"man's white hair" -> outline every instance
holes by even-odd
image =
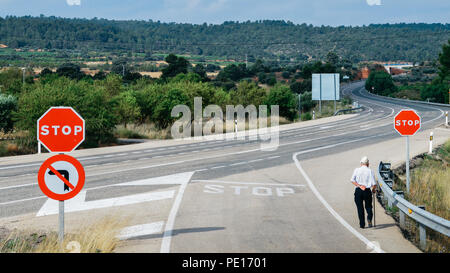
[[[367,156],[363,156],[360,161],[360,163],[365,165],[369,164],[369,160]]]

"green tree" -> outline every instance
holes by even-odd
[[[86,125],[86,139],[82,146],[87,147],[95,147],[102,143],[107,143],[114,141],[113,130],[117,122],[114,112],[114,103],[110,98],[105,89],[86,81],[77,81],[62,77],[51,82],[43,83],[39,82],[31,86],[26,86],[26,90],[21,95],[18,100],[18,106],[17,111],[13,113],[15,124],[18,128],[29,132],[30,140],[29,145],[36,145],[35,135],[37,119],[51,107],[60,105],[71,106],[85,119]]]
[[[116,103],[115,110],[118,120],[118,122],[124,124],[125,128],[127,127],[127,124],[135,121],[139,118],[141,111],[133,91],[129,90],[121,93],[116,97],[117,102]]]
[[[230,94],[231,103],[236,104],[234,105],[240,104],[244,106],[250,105],[254,105],[257,107],[265,102],[267,94],[265,89],[259,87],[253,82],[242,81],[238,85],[236,89],[231,91]]]
[[[0,72],[0,92],[3,93],[12,94],[17,96],[22,90],[22,72],[20,69],[16,68],[10,68]]]
[[[267,97],[266,104],[270,106],[275,105],[279,105],[279,115],[284,117],[290,120],[294,120],[298,115],[298,100],[296,95],[292,92],[288,86],[278,84],[272,88],[269,93]]]
[[[179,74],[182,73],[186,74],[189,71],[187,71],[189,63],[185,58],[181,57],[177,57],[177,56],[173,54],[169,54],[165,59],[165,60],[169,65],[163,69],[162,70],[162,78],[165,79],[169,78],[174,77]]]
[[[334,51],[330,51],[330,53],[329,51],[326,57],[326,62],[332,64],[330,65],[336,66],[339,62],[339,57]]]
[[[161,96],[161,98],[154,110],[153,116],[152,116],[156,126],[161,129],[166,128],[177,118],[171,117],[171,112],[173,108],[177,105],[184,105],[188,104],[188,99],[186,95],[179,89],[170,89],[168,92]]]
[[[0,93],[0,131],[7,132],[13,130],[12,112],[16,110],[17,104],[17,100],[14,96],[10,95],[5,95]]]
[[[198,64],[194,66],[192,70],[193,72],[194,73],[200,76],[201,80],[207,82],[205,81],[209,81],[209,78],[207,76],[206,70],[204,66],[202,64]]]
[[[104,87],[109,97],[113,97],[119,95],[122,90],[122,77],[116,74],[112,73],[108,74],[104,80],[95,82],[95,85],[99,87]]]
[[[430,100],[431,102],[444,103],[448,103],[448,95],[449,85],[444,82],[438,80],[434,80],[432,84],[429,84],[425,86],[425,87],[421,89],[420,94],[422,100]]]
[[[369,76],[365,84],[365,88],[370,92],[374,92],[376,94],[386,96],[390,95],[396,92],[397,92],[397,88],[394,84],[394,83],[390,74],[389,74],[385,71],[372,71]]]
[[[447,79],[447,81],[450,81],[450,41],[449,39],[448,44],[444,44],[442,47],[442,51],[439,55],[439,61],[440,65],[439,68],[440,72],[439,74],[442,80],[443,79]]]
[[[217,77],[217,79],[224,82],[228,80],[237,81],[241,80],[242,79],[251,75],[251,74],[248,70],[245,64],[238,64],[240,65],[231,64],[226,67],[221,71],[219,73]]]
[[[62,76],[67,77],[71,79],[75,79],[78,80],[84,77],[85,77],[85,75],[81,70],[80,66],[76,64],[72,63],[66,63],[61,65],[57,68],[56,72],[58,76]]]

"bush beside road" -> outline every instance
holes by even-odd
[[[405,165],[404,163],[394,170],[395,180],[393,189],[396,190],[404,191],[406,199],[413,204],[420,206],[425,206],[425,210],[446,219],[450,219],[450,170],[449,166],[450,158],[450,139],[447,142],[435,149],[432,154],[425,153],[416,156],[410,161],[411,175],[410,193],[406,193],[405,174]],[[450,239],[446,236],[438,233],[430,229],[427,229],[427,236],[428,242],[426,252],[448,253],[450,249]],[[419,244],[419,231],[414,220],[407,218],[406,229],[402,231],[406,237],[417,245]],[[398,221],[398,209],[388,208],[385,203],[388,212]]]

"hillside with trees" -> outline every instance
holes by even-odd
[[[340,56],[353,62],[372,60],[386,61],[393,60],[421,61],[434,59],[438,55],[439,47],[450,38],[450,24],[382,24],[363,26],[317,26],[281,21],[266,20],[241,22],[225,22],[221,25],[168,23],[150,21],[118,21],[102,19],[70,19],[55,17],[22,17],[8,16],[0,19],[0,44],[4,44],[12,48],[36,48],[49,50],[112,51],[122,51],[148,53],[170,53],[225,57],[230,58],[252,62],[259,58],[277,60],[281,62],[294,62],[323,59],[329,51],[334,51]]]

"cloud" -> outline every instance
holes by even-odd
[[[371,6],[378,5],[378,6],[381,5],[381,0],[366,0],[367,4]]]
[[[81,0],[66,0],[67,4],[70,6],[72,6],[77,5],[77,6],[81,5]]]

